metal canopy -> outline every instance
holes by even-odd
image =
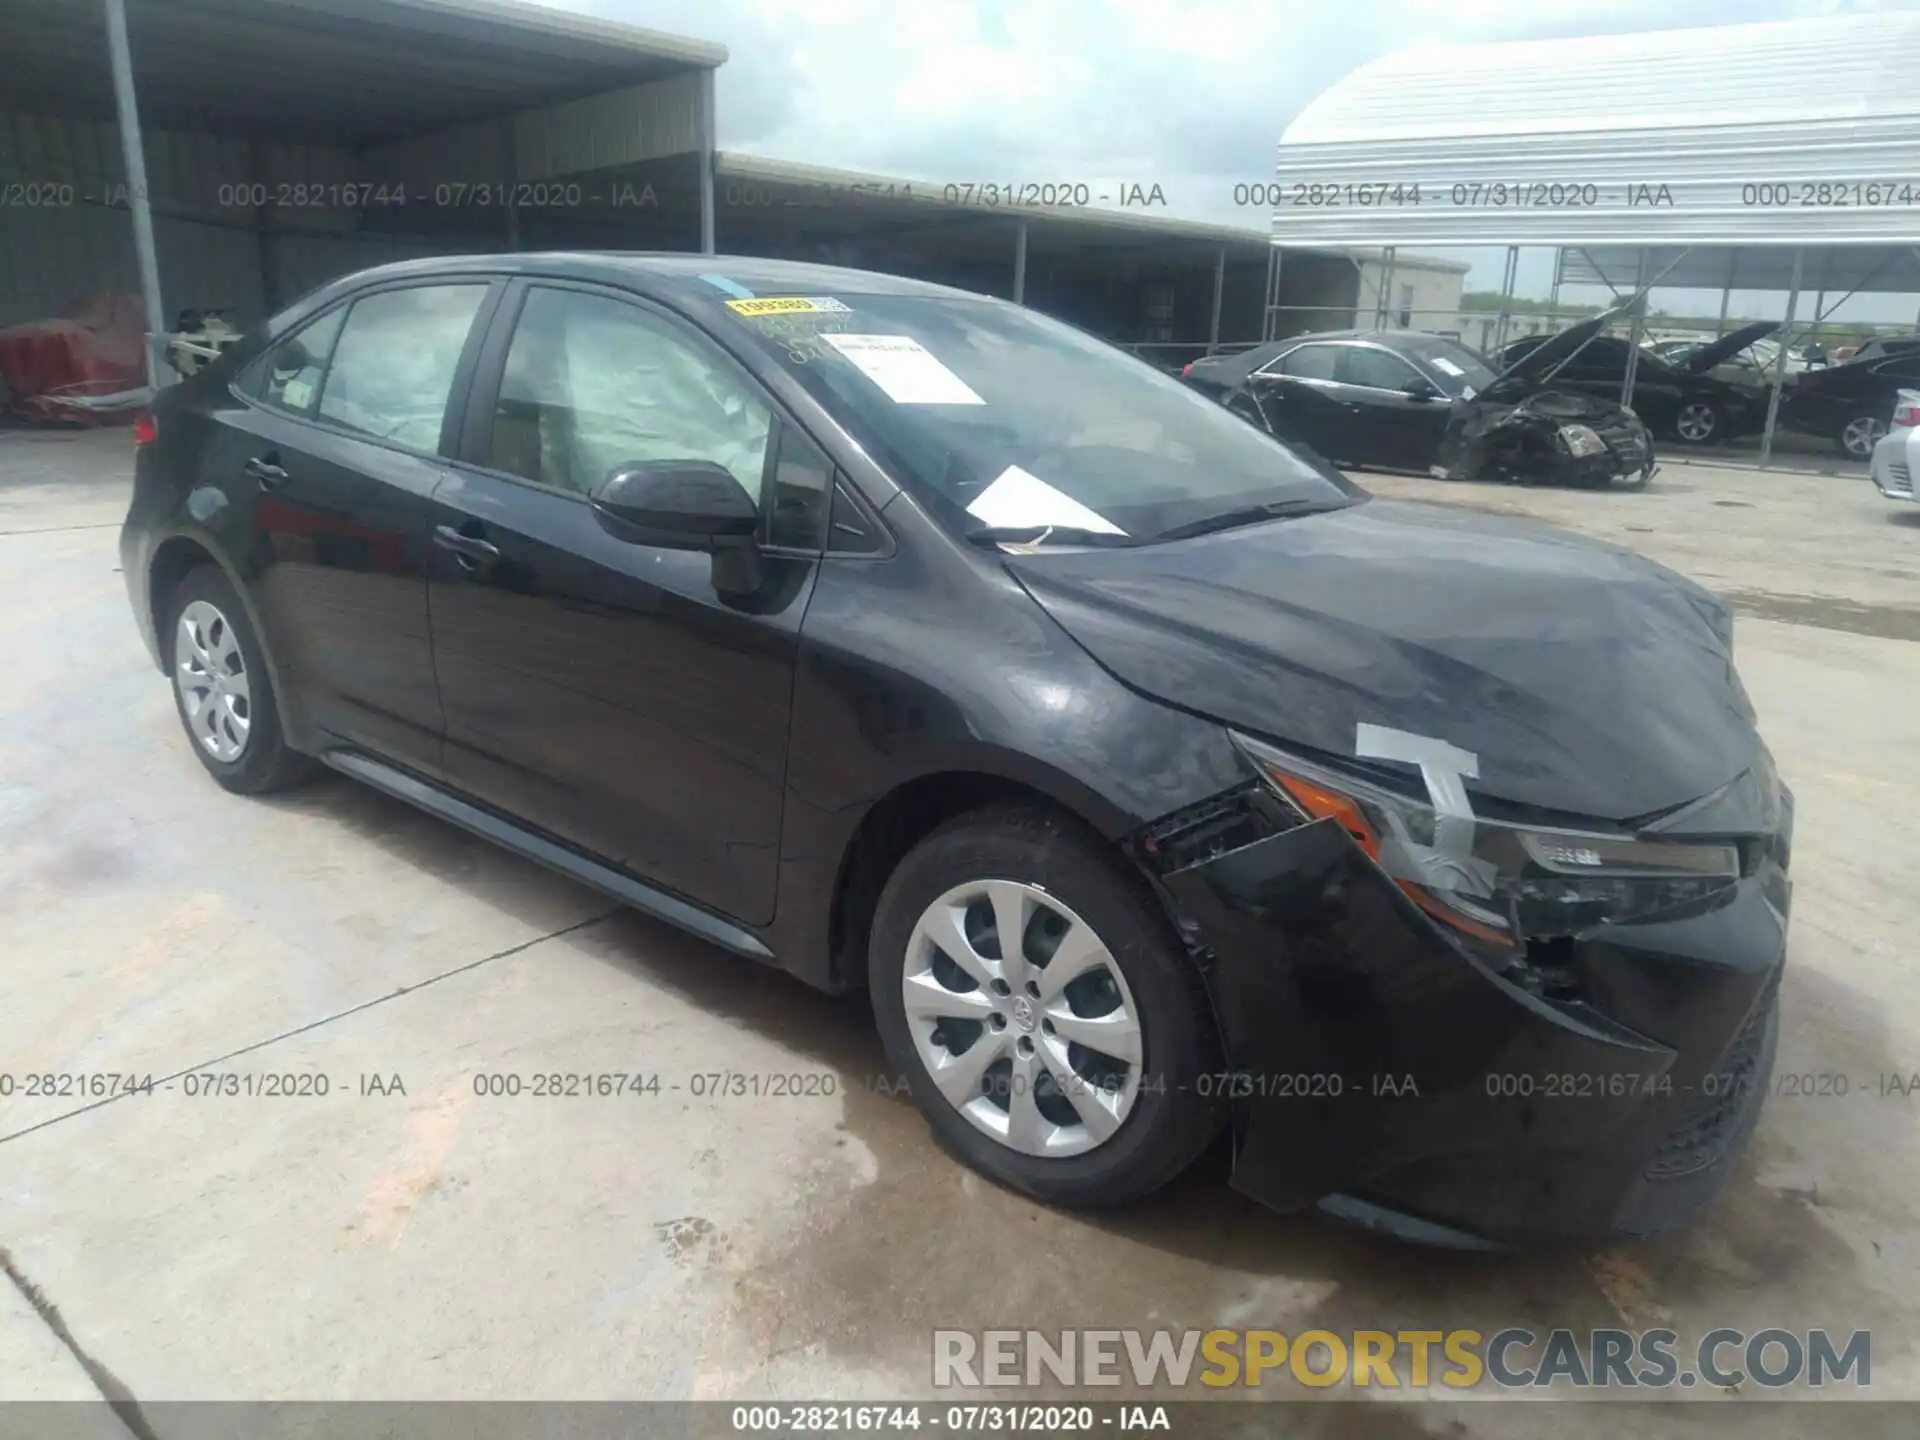
[[[1662,275],[1662,286],[1714,290],[1729,286],[1745,291],[1787,291],[1793,278],[1795,253],[1792,247],[1703,246],[1681,249],[1655,246],[1647,248],[1649,271]],[[1829,292],[1856,294],[1920,294],[1920,246],[1806,246],[1800,283]],[[1632,288],[1640,247],[1595,245],[1563,249],[1556,279],[1562,284],[1601,284],[1618,291]]]
[[[514,0],[124,0],[133,74],[144,125],[355,148],[716,66],[726,60],[726,48]],[[116,115],[115,96],[108,65],[108,26],[99,0],[0,0],[6,76],[5,109],[103,119]]]
[[[1275,240],[1301,244],[1595,245],[1907,243],[1920,237],[1920,95],[1908,81],[1920,68],[1920,13],[1904,11],[1558,40],[1430,47],[1398,52],[1359,68],[1318,96],[1289,125],[1278,148]]]

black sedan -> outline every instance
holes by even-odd
[[[1732,383],[1708,372],[1778,328],[1777,322],[1757,322],[1693,349],[1679,362],[1671,363],[1643,348],[1635,365],[1631,407],[1655,434],[1699,446],[1759,433],[1765,425],[1768,398],[1763,387]],[[1554,386],[1619,402],[1633,346],[1624,337],[1598,334],[1552,376]],[[1515,363],[1551,337],[1528,335],[1501,349],[1497,360],[1503,367]]]
[[[1428,470],[1436,460],[1455,399],[1469,398],[1492,383],[1496,374],[1483,357],[1446,337],[1421,332],[1348,330],[1300,335],[1235,354],[1196,361],[1182,372],[1186,383],[1291,442],[1304,445],[1335,462],[1351,466]]]
[[[1870,461],[1877,441],[1887,433],[1900,389],[1920,387],[1920,349],[1897,347],[1883,349],[1867,357],[1794,375],[1782,397],[1780,420],[1790,429],[1830,438],[1842,453],[1853,460]]]
[[[889,276],[745,258],[519,254],[403,263],[336,281],[270,321],[143,416],[121,556],[133,612],[199,763],[230,792],[265,793],[326,764],[729,949],[830,990],[865,988],[890,1058],[942,1142],[990,1177],[1051,1202],[1111,1206],[1154,1191],[1233,1126],[1235,1184],[1277,1207],[1313,1205],[1434,1239],[1519,1241],[1655,1230],[1680,1222],[1718,1189],[1755,1122],[1775,1048],[1791,811],[1733,667],[1730,614],[1704,590],[1632,553],[1501,520],[1380,501],[1134,358],[1027,308]]]

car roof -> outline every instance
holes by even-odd
[[[326,287],[330,291],[388,280],[464,274],[529,274],[605,283],[671,298],[745,298],[758,295],[831,294],[908,295],[992,302],[992,297],[901,276],[844,267],[758,257],[690,254],[681,252],[547,251],[434,257],[402,261],[353,273]]]

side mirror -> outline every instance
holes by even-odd
[[[1403,385],[1403,393],[1415,401],[1431,401],[1441,397],[1441,392],[1431,381],[1423,377],[1417,377]]]
[[[627,462],[613,468],[592,492],[588,502],[596,520],[607,533],[628,542],[676,549],[710,551],[750,546],[758,526],[758,508],[739,481],[725,468],[704,459]]]

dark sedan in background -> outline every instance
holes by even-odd
[[[1301,444],[1340,464],[1426,471],[1432,465],[1448,425],[1453,400],[1472,397],[1497,378],[1484,357],[1447,337],[1407,330],[1349,330],[1295,336],[1236,354],[1196,361],[1182,372],[1183,380],[1291,443]]]
[[[1443,335],[1403,330],[1329,332],[1297,336],[1238,355],[1194,363],[1182,377],[1250,422],[1297,447],[1304,447],[1339,465],[1423,471],[1442,478],[1595,485],[1642,485],[1654,469],[1653,445],[1640,421],[1616,402],[1562,388],[1554,377],[1614,317],[1612,312],[1561,332],[1497,373],[1482,355]]]
[[[1846,457],[1869,462],[1878,441],[1887,434],[1900,389],[1920,387],[1920,349],[1894,345],[1875,350],[1866,357],[1793,376],[1782,395],[1781,422],[1791,429],[1831,439]]]
[[[1768,403],[1763,389],[1736,384],[1708,373],[1721,363],[1778,328],[1777,322],[1758,322],[1693,350],[1682,363],[1674,365],[1643,349],[1636,365],[1631,407],[1655,434],[1703,446],[1762,431]],[[1632,346],[1626,338],[1604,334],[1596,336],[1554,374],[1555,386],[1619,402]],[[1511,366],[1552,336],[1526,336],[1501,349],[1497,363]]]

